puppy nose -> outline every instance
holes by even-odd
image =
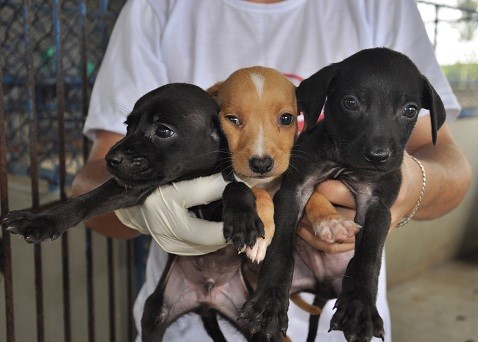
[[[365,157],[367,161],[371,164],[376,165],[385,163],[390,157],[391,153],[390,149],[386,148],[372,148],[370,149],[365,151]]]
[[[274,165],[274,161],[271,157],[267,156],[266,157],[260,158],[254,157],[249,160],[249,164],[250,168],[253,172],[262,174],[271,171]]]
[[[106,161],[109,167],[114,169],[115,168],[116,168],[122,163],[123,159],[123,155],[115,153],[111,154],[107,154],[105,158]]]

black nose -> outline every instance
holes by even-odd
[[[263,174],[268,172],[271,171],[274,165],[274,161],[271,157],[267,156],[266,157],[260,158],[255,158],[257,157],[252,158],[249,160],[249,164],[250,168],[253,172]]]
[[[113,153],[111,154],[107,154],[105,158],[107,165],[112,169],[114,169],[118,167],[122,163],[123,159],[123,154]]]
[[[366,151],[365,152],[365,159],[371,164],[376,165],[385,163],[390,157],[391,153],[390,149],[386,148],[372,148]]]

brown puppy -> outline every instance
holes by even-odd
[[[281,176],[288,168],[291,150],[297,134],[297,119],[298,113],[295,92],[295,86],[281,73],[271,68],[255,66],[238,70],[231,74],[226,80],[211,87],[208,91],[215,96],[220,108],[219,116],[221,128],[227,139],[233,171],[236,178],[251,187],[256,197],[257,211],[264,225],[265,234],[264,238],[258,238],[252,248],[245,246],[245,252],[252,261],[259,262],[263,260],[267,247],[271,242],[275,227],[273,220],[274,213],[272,197],[280,186]]]
[[[208,92],[216,97],[220,109],[219,116],[221,128],[226,137],[231,158],[232,167],[236,178],[251,187],[256,197],[258,214],[264,224],[265,236],[257,239],[253,247],[244,247],[248,258],[258,263],[263,260],[275,230],[272,197],[279,187],[282,175],[288,168],[293,144],[297,135],[297,122],[298,112],[295,93],[295,87],[283,74],[271,68],[256,66],[237,70],[224,81],[209,88]],[[342,241],[356,233],[358,228],[354,222],[341,217],[327,199],[317,191],[311,196],[306,209],[307,217],[312,224],[316,235],[328,242]]]

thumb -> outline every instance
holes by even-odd
[[[221,172],[213,175],[175,183],[171,183],[170,191],[174,192],[173,196],[182,201],[184,208],[189,208],[198,205],[208,204],[209,203],[221,199],[224,189],[228,183],[223,178]]]

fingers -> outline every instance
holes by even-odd
[[[342,216],[348,219],[353,220],[354,220],[356,212],[355,209],[352,209],[344,207],[336,207],[337,212]]]
[[[322,240],[314,234],[310,226],[308,227],[302,223],[298,230],[298,235],[303,239],[309,244],[315,248],[324,252],[332,254],[339,253],[347,252],[353,250],[355,246],[355,238],[351,238],[347,239],[342,243],[328,243]]]
[[[144,218],[140,209],[137,205],[134,207],[119,209],[114,211],[117,217],[123,225],[125,225],[138,231],[143,234],[149,234]]]
[[[328,180],[323,182],[317,187],[320,193],[321,193],[332,203],[337,206],[347,207],[348,208],[355,209],[356,205],[354,197],[350,190],[340,181],[336,180]]]
[[[167,186],[160,187],[166,201],[168,201],[172,198],[173,200],[180,201],[185,208],[189,208],[198,205],[207,204],[213,201],[221,199],[224,190],[228,182],[224,181],[222,174],[218,173],[213,175],[175,183]]]
[[[180,238],[190,242],[193,244],[197,244],[203,246],[210,246],[216,248],[217,246],[221,246],[219,248],[225,247],[228,243],[226,243],[223,233],[223,222],[217,222],[209,221],[201,219],[189,217],[188,230],[183,230]]]
[[[151,235],[160,246],[163,249],[169,253],[180,255],[186,255],[190,256],[197,255],[202,255],[216,251],[226,246],[227,244],[222,234],[222,222],[214,222],[198,219],[190,218],[188,229],[173,232],[165,232],[156,226],[151,226]]]

